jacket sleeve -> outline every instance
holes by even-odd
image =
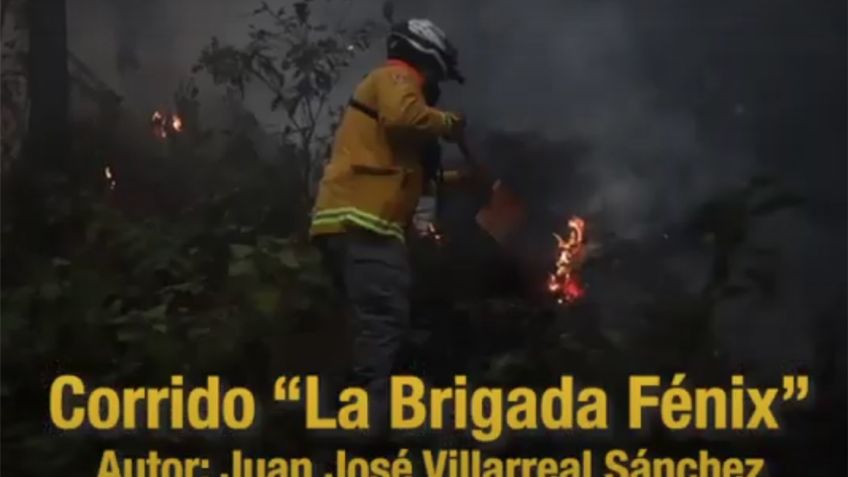
[[[380,122],[390,131],[405,132],[414,132],[439,136],[449,135],[453,118],[449,113],[431,107],[426,104],[422,93],[414,78],[409,73],[394,69],[384,72],[376,77],[377,107]]]

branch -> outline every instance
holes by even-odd
[[[309,134],[309,142],[311,145],[313,138],[314,134],[317,127],[317,119],[321,118],[321,113],[326,103],[327,99],[327,95],[325,94],[320,97],[318,106],[315,113],[311,118],[312,124],[312,128]]]
[[[302,148],[303,149],[308,152],[310,149],[311,132],[315,127],[315,123],[311,116],[311,113],[309,109],[309,100],[305,97],[301,102],[301,108],[306,114],[308,124],[301,129],[300,129]]]
[[[324,93],[321,97],[318,108],[317,107],[316,117],[320,117],[326,104],[328,95]]]
[[[307,113],[308,120],[311,126],[311,130],[314,131],[317,122],[316,119],[316,115],[313,111],[311,99],[307,99],[304,101],[305,105],[304,109]],[[310,131],[310,136],[312,135]]]

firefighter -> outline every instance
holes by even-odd
[[[355,89],[337,130],[330,159],[320,182],[309,234],[322,253],[325,263],[348,304],[353,334],[353,343],[350,384],[368,389],[371,427],[381,437],[388,428],[388,379],[396,364],[409,322],[409,291],[411,279],[405,244],[405,236],[425,181],[425,156],[439,139],[456,142],[463,134],[465,122],[460,115],[435,108],[440,82],[452,80],[463,83],[463,78],[457,68],[457,52],[442,30],[427,19],[412,19],[392,26],[387,42],[387,61],[367,75]]]

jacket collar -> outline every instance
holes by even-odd
[[[418,70],[407,62],[397,59],[389,59],[386,64],[389,66],[396,66],[401,67],[411,72],[420,88],[423,87],[425,83],[425,78],[423,74]]]

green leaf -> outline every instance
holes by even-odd
[[[249,299],[253,307],[262,314],[271,315],[275,313],[279,305],[281,294],[278,289],[268,287],[251,293]]]
[[[228,270],[228,274],[230,277],[251,276],[255,276],[257,272],[255,265],[253,261],[248,259],[244,259],[240,260],[235,260],[230,262]]]
[[[260,247],[267,248],[275,247],[279,248],[291,245],[292,241],[288,238],[282,238],[269,235],[261,235],[257,240]]]
[[[198,282],[186,282],[168,286],[159,291],[159,294],[178,293],[185,293],[191,295],[196,295],[202,292],[204,288],[202,284]]]
[[[291,270],[295,270],[300,269],[301,265],[296,255],[293,250],[289,249],[284,249],[274,255],[278,260],[281,265]]]
[[[163,319],[167,316],[167,312],[168,304],[161,304],[146,310],[142,313],[142,317],[146,319],[152,320],[159,319]]]
[[[243,259],[247,257],[255,251],[255,247],[241,244],[230,244],[230,251],[233,257],[237,259]]]
[[[128,323],[130,322],[132,318],[132,314],[124,314],[113,318],[108,321],[114,324],[123,324]]]

